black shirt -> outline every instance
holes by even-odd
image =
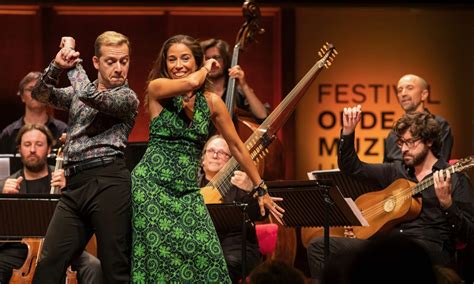
[[[452,187],[452,196],[453,204],[446,210],[442,209],[436,196],[433,185],[429,186],[425,190],[421,192],[422,202],[422,208],[418,217],[410,221],[407,221],[398,225],[394,229],[401,233],[418,240],[429,241],[436,243],[444,249],[454,251],[454,247],[455,239],[466,241],[474,239],[474,193],[468,176],[462,173],[456,173],[451,175]],[[403,178],[418,183],[413,168],[407,167],[402,161],[396,161],[392,163],[374,164],[370,164],[360,161],[354,149],[354,133],[350,135],[342,135],[340,142],[338,154],[338,163],[340,170],[344,173],[362,181],[384,189],[398,179]],[[438,160],[433,167],[433,171],[446,168],[449,166],[445,161]],[[431,173],[422,180],[426,180],[432,176]]]

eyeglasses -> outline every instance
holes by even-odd
[[[421,138],[415,138],[407,139],[399,138],[396,143],[401,148],[402,148],[404,144],[410,149],[416,146],[417,142],[421,140]]]
[[[207,155],[211,157],[214,157],[212,156],[217,155],[217,157],[223,159],[221,158],[226,158],[226,159],[230,158],[231,155],[221,150],[217,151],[214,149],[207,149],[206,152]]]

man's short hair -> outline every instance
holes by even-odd
[[[100,57],[101,53],[100,48],[105,45],[106,46],[119,46],[123,44],[127,44],[129,51],[129,55],[131,52],[131,47],[129,39],[124,35],[120,33],[113,31],[106,31],[97,37],[94,45],[95,55],[96,57]]]
[[[19,84],[19,89],[17,93],[17,95],[22,96],[24,92],[25,86],[31,82],[40,78],[42,74],[41,72],[33,71],[31,72],[30,72],[24,77],[22,79]]]
[[[21,127],[17,135],[16,139],[16,143],[18,147],[19,147],[21,143],[22,137],[25,133],[33,130],[37,130],[41,132],[45,135],[47,139],[47,143],[49,147],[53,147],[56,143],[54,137],[48,127],[44,125],[38,124],[25,124],[25,125]]]
[[[421,139],[423,143],[432,142],[431,150],[434,155],[438,157],[441,147],[441,141],[440,137],[441,131],[441,127],[439,123],[431,113],[425,112],[413,112],[411,113],[405,113],[395,124],[393,128],[394,132],[399,138],[403,136],[406,131],[409,130],[412,136],[417,139]]]

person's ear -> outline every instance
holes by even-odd
[[[421,96],[421,100],[424,102],[427,100],[429,95],[429,91],[426,89],[422,91]]]
[[[93,64],[96,70],[99,70],[99,64],[100,60],[97,56],[93,56],[92,61],[93,59]]]

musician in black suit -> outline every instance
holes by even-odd
[[[415,183],[426,183],[426,189],[415,195],[422,198],[422,205],[421,212],[413,219],[398,224],[387,232],[401,235],[413,240],[425,249],[434,264],[445,266],[452,266],[456,240],[468,241],[474,238],[474,193],[468,176],[462,173],[445,171],[449,166],[444,160],[436,158],[440,145],[440,125],[431,114],[424,112],[415,112],[406,114],[396,122],[393,129],[398,138],[397,143],[402,153],[403,161],[396,161],[392,163],[370,164],[360,161],[354,148],[354,131],[361,117],[360,106],[352,108],[344,108],[343,126],[338,153],[338,164],[341,171],[361,181],[369,183],[382,189],[387,187],[398,179],[405,179]],[[367,245],[367,240],[343,238],[331,238],[329,265],[335,260],[341,260],[352,251],[356,251]],[[308,257],[312,278],[319,279],[321,275],[321,268],[323,261],[324,241],[320,238],[314,238],[308,246]],[[373,212],[363,212],[370,224],[370,217]],[[429,184],[430,179],[434,182]]]
[[[17,147],[21,157],[23,168],[4,180],[0,180],[0,187],[3,194],[49,194],[52,186],[62,189],[66,184],[66,180],[62,169],[57,170],[47,165],[47,157],[54,143],[54,139],[50,131],[46,126],[38,124],[27,124],[20,128],[17,138]],[[8,283],[14,268],[18,268],[22,266],[27,256],[28,248],[22,243],[11,242],[9,243],[0,243],[0,284]],[[98,259],[84,251],[72,264],[73,270],[78,270],[78,279],[80,283],[102,283],[102,275],[100,263]]]

